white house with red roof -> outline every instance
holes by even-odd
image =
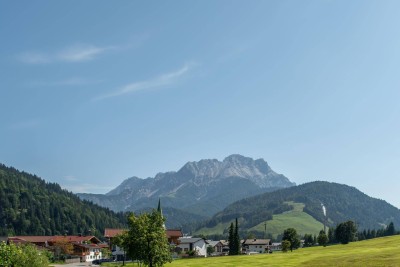
[[[39,247],[45,248],[53,251],[58,242],[62,242],[71,243],[73,246],[73,251],[72,255],[79,257],[81,262],[90,262],[96,259],[102,259],[102,254],[101,249],[108,246],[105,244],[101,244],[99,239],[94,236],[84,236],[78,235],[80,236],[19,236],[9,237],[7,241],[17,244],[23,244],[30,243],[35,245]]]

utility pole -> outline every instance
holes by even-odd
[[[266,239],[266,222],[264,222],[264,239]]]

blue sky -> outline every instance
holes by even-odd
[[[209,158],[221,159],[235,152],[252,158],[264,158],[274,170],[285,175],[298,184],[316,180],[326,180],[354,186],[371,196],[384,199],[400,208],[400,104],[400,22],[398,1],[327,1],[140,1],[38,1],[34,2],[4,1],[0,3],[0,34],[1,38],[0,61],[0,162],[37,175],[75,192],[105,193],[130,176],[151,177],[160,172],[177,170],[186,162]]]

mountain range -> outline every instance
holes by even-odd
[[[106,194],[77,194],[80,198],[117,211],[136,211],[154,206],[161,197],[163,206],[187,212],[188,215],[211,216],[235,201],[248,197],[282,188],[290,187],[296,185],[286,177],[273,171],[265,160],[261,159],[254,160],[250,158],[235,154],[227,157],[222,161],[214,159],[205,159],[195,162],[187,162],[180,170],[162,173],[158,173],[154,178],[141,179],[137,177],[127,179],[114,189]]]
[[[273,171],[263,159],[256,160],[238,155],[231,155],[222,161],[214,160],[201,160],[197,162],[189,162],[176,172],[159,173],[153,178],[141,179],[136,177],[128,179],[105,195],[82,194],[78,196],[61,188],[58,184],[48,183],[36,176],[0,164],[0,235],[42,235],[90,233],[101,236],[105,227],[125,227],[126,215],[121,212],[116,213],[97,204],[111,208],[117,211],[133,211],[140,213],[156,207],[160,197],[167,228],[180,227],[187,233],[221,235],[235,218],[239,219],[241,232],[254,232],[262,236],[268,233],[276,237],[286,228],[293,227],[300,233],[318,233],[325,222],[330,227],[344,221],[354,220],[360,229],[380,229],[392,221],[396,226],[400,225],[400,210],[384,201],[370,197],[353,187],[341,184],[317,181],[296,186],[284,176]],[[323,206],[326,212],[325,218]]]

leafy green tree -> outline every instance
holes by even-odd
[[[326,231],[321,230],[317,238],[319,245],[321,245],[325,247],[329,240],[328,241],[328,237],[325,232]]]
[[[286,240],[290,242],[290,250],[293,251],[293,249],[296,249],[300,247],[300,242],[299,238],[297,234],[297,231],[293,228],[289,228],[285,230],[283,234],[282,240]]]
[[[52,250],[53,250],[54,254],[56,260],[65,259],[65,256],[73,254],[73,244],[69,242],[67,238],[65,237],[63,237],[54,242]]]
[[[355,237],[357,232],[357,228],[354,222],[352,221],[348,221],[346,222],[340,223],[336,228],[335,235],[337,240],[343,244],[347,244],[355,240]]]
[[[213,254],[215,251],[214,247],[210,246],[208,246],[207,249],[207,255],[209,255],[209,256]]]
[[[33,267],[46,267],[49,265],[49,261],[45,253],[43,253],[37,249],[34,245],[29,244],[23,245],[16,245],[12,243],[8,245],[4,242],[0,242],[0,267],[10,267],[8,266],[16,267],[24,267],[28,266]]]
[[[49,265],[49,261],[45,253],[43,253],[36,248],[36,246],[30,244],[26,244],[21,246],[22,250],[22,254],[18,255],[18,259],[16,259],[15,267],[24,267],[28,266],[33,267],[46,267]]]
[[[130,258],[138,260],[151,267],[155,266],[159,267],[168,262],[172,261],[167,238],[164,227],[164,219],[161,213],[154,209],[151,213],[144,213],[138,216],[131,214],[128,219],[128,231],[122,234],[117,242],[125,251]]]
[[[282,243],[282,252],[288,252],[291,247],[291,242],[287,240],[283,240]]]
[[[17,258],[22,252],[12,243],[9,245],[8,245],[4,242],[0,242],[0,266],[3,267],[14,266]]]

